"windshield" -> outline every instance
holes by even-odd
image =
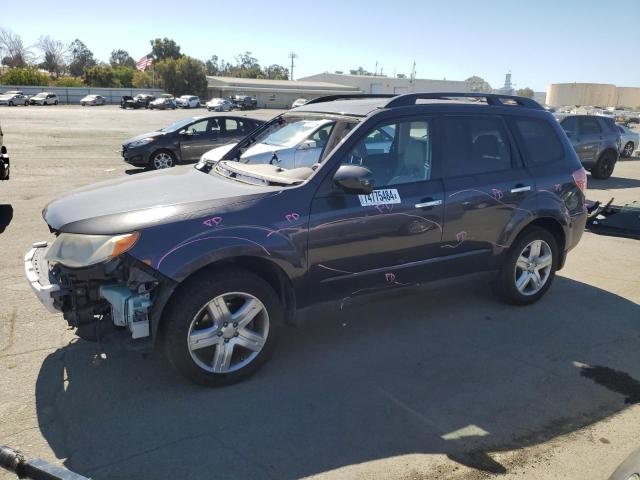
[[[193,118],[187,118],[189,119],[185,119],[175,122],[167,127],[164,128],[159,131],[168,132],[174,132],[186,127],[187,126],[193,122]]]
[[[299,120],[288,124],[268,135],[262,142],[263,144],[282,147],[291,147],[296,145],[302,141],[308,134],[323,124],[327,122],[327,120]]]
[[[34,98],[45,98],[47,94],[48,93],[39,93],[35,95]]]

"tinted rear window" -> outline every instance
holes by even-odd
[[[557,161],[564,157],[564,149],[553,127],[546,121],[540,119],[530,118],[518,118],[514,122],[519,135],[523,150],[528,164],[533,165]]]

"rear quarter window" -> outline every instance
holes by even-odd
[[[534,118],[516,118],[513,123],[516,129],[518,138],[526,161],[528,165],[536,165],[540,164],[560,161],[564,156],[564,149],[555,129],[545,120]]]

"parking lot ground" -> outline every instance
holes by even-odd
[[[0,108],[0,119],[12,162],[12,179],[0,186],[0,441],[95,479],[290,479],[308,477],[327,479],[432,479],[447,478],[604,479],[640,442],[640,241],[585,233],[545,298],[530,307],[506,306],[493,299],[488,276],[475,276],[397,292],[378,299],[360,299],[342,309],[324,306],[313,311],[303,326],[285,328],[275,355],[258,374],[242,384],[210,391],[184,382],[156,352],[146,357],[109,342],[100,353],[96,345],[75,338],[60,315],[48,314],[32,294],[24,278],[22,259],[32,242],[50,238],[40,210],[52,198],[77,186],[125,175],[128,169],[119,156],[120,141],[198,112],[123,111],[114,107],[58,107]],[[640,158],[620,161],[610,181],[589,181],[589,199],[640,200]],[[254,111],[245,114],[269,119],[276,111]],[[0,479],[14,478],[0,471]]]

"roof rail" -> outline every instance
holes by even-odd
[[[517,105],[533,109],[543,110],[543,107],[535,101],[529,98],[519,96],[494,94],[475,92],[426,92],[422,93],[410,93],[397,96],[388,102],[383,108],[390,108],[404,106],[414,105],[418,99],[440,99],[445,100],[455,98],[484,98],[489,105],[504,105],[503,99],[515,102]]]
[[[313,99],[308,101],[305,105],[326,102],[338,100],[359,99],[368,98],[390,98],[398,96],[394,94],[361,94],[355,93],[353,94],[346,94],[330,95],[319,97]]]

